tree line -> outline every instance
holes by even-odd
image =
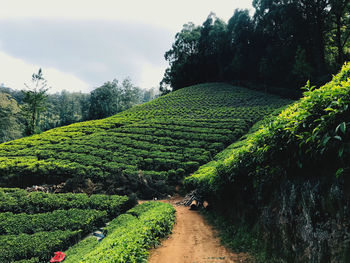
[[[350,47],[349,43],[350,31],[350,0],[253,0],[255,11],[251,17],[248,10],[235,10],[232,16],[227,23],[211,13],[201,26],[190,23],[185,24],[180,32],[176,34],[174,42],[170,50],[165,53],[165,59],[170,63],[160,84],[160,90],[164,93],[198,83],[218,81],[258,84],[264,86],[282,87],[294,91],[298,90],[308,80],[317,85],[329,80],[332,73],[338,71],[342,64],[350,58]]]
[[[120,82],[116,79],[106,82],[102,85],[89,93],[71,92],[64,90],[59,93],[53,94],[48,93],[49,87],[41,69],[38,72],[33,74],[30,82],[25,84],[25,89],[18,91],[0,85],[0,143],[7,141],[34,134],[57,127],[71,124],[77,122],[96,119],[106,118],[131,107],[151,100],[157,96],[156,89],[144,90],[134,85],[129,77]]]

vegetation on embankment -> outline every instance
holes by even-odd
[[[70,263],[111,262],[146,262],[148,255],[148,249],[159,243],[159,239],[166,237],[172,230],[175,219],[175,209],[169,204],[151,201],[139,205],[131,209],[124,214],[111,221],[105,229],[106,236],[101,242],[97,242],[95,238],[89,238],[80,242],[66,251],[67,258],[65,262]]]
[[[253,124],[276,109],[291,102],[279,97],[220,83],[209,83],[185,88],[142,105],[137,106],[106,119],[78,123],[50,130],[41,134],[5,143],[0,145],[0,185],[23,187],[34,184],[67,182],[65,190],[86,189],[90,192],[102,192],[112,194],[129,194],[135,192],[144,198],[149,198],[169,192],[169,185],[177,183],[185,176],[193,172],[201,165],[208,162],[217,153],[246,133]]]
[[[268,259],[274,257],[287,262],[347,262],[349,258],[349,222],[350,216],[349,205],[349,178],[350,138],[349,134],[350,112],[350,64],[346,64],[338,75],[334,76],[332,81],[317,90],[310,86],[303,98],[287,108],[271,122],[263,127],[235,146],[217,161],[200,168],[194,176],[186,178],[186,185],[200,189],[232,223],[239,226],[247,226],[263,245]]]

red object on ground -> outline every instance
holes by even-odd
[[[51,257],[50,263],[53,262],[62,262],[65,258],[65,254],[63,252],[59,251],[54,253],[56,254],[55,255],[52,259]]]

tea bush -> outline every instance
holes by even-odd
[[[148,255],[148,249],[158,243],[160,238],[164,238],[170,233],[174,223],[175,217],[175,209],[169,204],[157,202],[146,202],[135,207],[124,214],[111,221],[105,231],[107,236],[99,243],[92,239],[82,241],[65,252],[67,256],[66,263],[89,262],[140,262],[146,262]]]
[[[68,182],[72,189],[89,178],[93,183],[105,185],[100,191],[112,194],[128,194],[134,192],[146,197],[167,193],[167,183],[175,183],[183,178],[177,175],[175,180],[172,176],[171,170],[183,169],[187,175],[193,172],[201,165],[211,160],[213,156],[247,132],[254,123],[277,108],[290,102],[279,97],[220,83],[208,83],[185,88],[105,119],[78,123],[50,130],[41,134],[5,143],[0,145],[0,185],[22,187],[34,184]]]
[[[349,105],[350,101],[350,63],[344,65],[341,72],[321,88],[316,89],[307,85],[304,97],[297,102],[289,106],[276,117],[256,131],[251,134],[243,141],[234,143],[225,152],[220,154],[218,159],[201,167],[194,175],[186,178],[185,182],[189,188],[198,188],[208,194],[221,196],[223,189],[230,192],[229,188],[238,183],[249,191],[263,191],[263,186],[281,178],[291,178],[300,177],[307,178],[327,176],[341,177],[349,172],[350,139],[348,130],[350,123]]]
[[[132,207],[135,203],[135,199],[124,196],[89,195],[83,194],[50,194],[38,192],[29,193],[25,190],[13,188],[0,188],[0,261],[5,263],[18,261],[22,263],[27,262],[47,262],[50,257],[52,257],[54,251],[60,250],[64,250],[78,241],[85,235],[102,226],[109,220],[119,215]]]

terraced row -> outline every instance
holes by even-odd
[[[84,236],[92,231],[96,228],[103,226],[106,222],[123,213],[135,204],[135,200],[129,198],[125,196],[116,196],[76,194],[49,194],[38,192],[29,193],[24,190],[18,189],[0,188],[0,261],[5,263],[18,261],[25,262],[47,262],[56,250],[66,249],[80,240]]]
[[[184,176],[193,172],[201,165],[211,160],[213,156],[247,132],[250,126],[267,114],[290,102],[281,98],[225,84],[213,83],[189,87],[170,94],[140,106],[135,107],[107,119],[79,123],[51,130],[41,134],[0,145],[0,185],[24,186],[40,183],[58,183],[70,180],[70,186],[89,180],[96,184],[105,186],[98,188],[109,194],[121,194],[135,192],[146,198],[164,194],[169,190],[169,182],[174,184]]]

